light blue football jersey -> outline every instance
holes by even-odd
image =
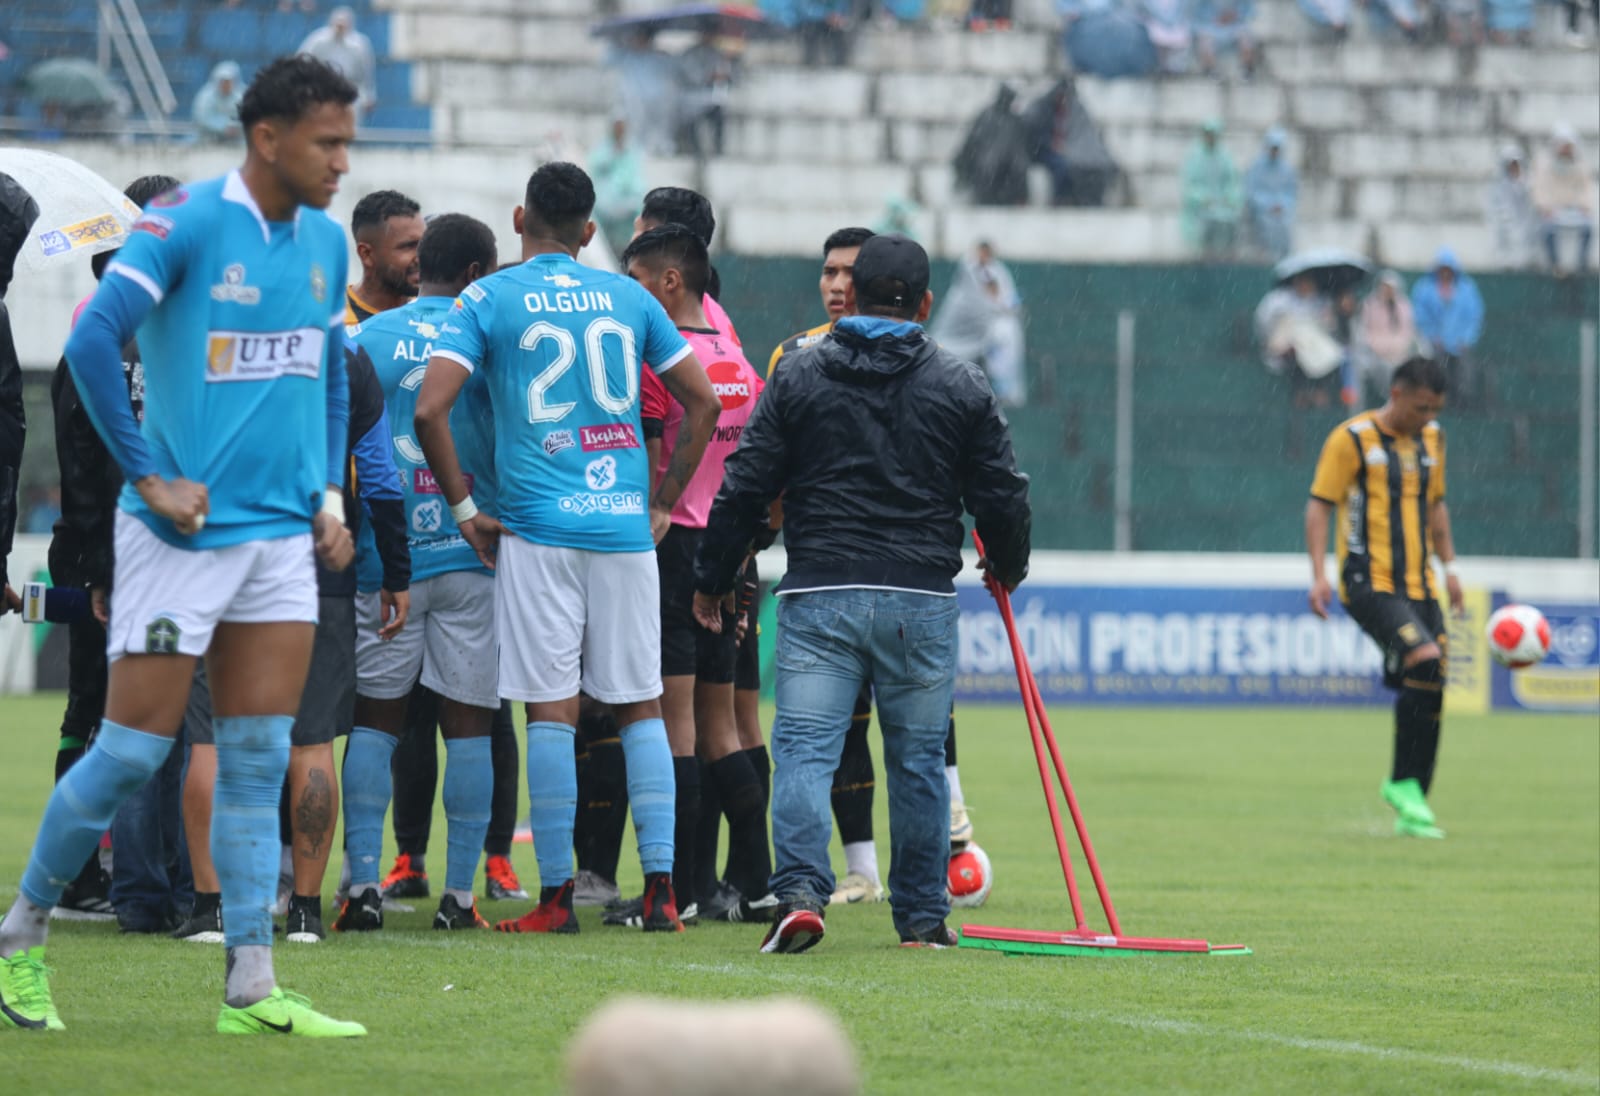
[[[428,468],[413,428],[416,405],[427,363],[433,355],[441,324],[455,304],[450,297],[426,297],[370,317],[352,331],[352,338],[372,362],[383,391],[394,443],[395,463],[401,474],[414,583],[447,572],[473,570],[489,573],[460,533],[442,493]],[[452,410],[450,425],[459,461],[478,507],[495,514],[494,429],[486,376],[471,377]]]
[[[205,527],[193,536],[179,535],[171,522],[152,513],[131,485],[124,487],[119,505],[168,543],[186,549],[205,549],[308,532],[322,501],[329,471],[328,376],[331,368],[343,372],[343,299],[348,254],[342,228],[323,212],[301,207],[292,222],[269,223],[237,172],[179,189],[154,200],[105,274],[131,280],[158,302],[137,331],[145,372],[145,404],[141,433],[163,478],[184,477],[208,487],[210,508]]]
[[[650,476],[640,422],[640,379],[644,361],[662,374],[692,352],[657,300],[634,281],[622,275],[585,267],[566,254],[544,254],[468,286],[440,330],[433,352],[485,377],[494,415],[497,518],[516,535],[540,544],[606,552],[651,551],[654,546],[648,518]]]

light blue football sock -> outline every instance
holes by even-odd
[[[37,906],[47,909],[54,908],[66,886],[76,877],[120,807],[162,766],[172,747],[174,739],[129,728],[104,719],[91,748],[56,784],[47,804],[33,850],[21,883],[21,893]]]
[[[217,762],[211,831],[211,852],[220,885],[225,939],[227,947],[256,946],[270,947],[273,941],[272,910],[275,901],[279,859],[279,804],[289,760],[293,715],[218,716],[214,722]]]
[[[549,722],[529,722],[527,729],[527,769],[530,798],[530,820],[542,888],[560,886],[573,877],[573,833],[576,814],[577,784],[574,745],[575,728],[565,724]]]
[[[357,726],[351,731],[342,769],[342,802],[346,850],[350,871],[350,891],[355,892],[358,887],[375,886],[380,882],[383,824],[392,796],[391,760],[398,741],[395,736],[371,728]]]
[[[493,768],[490,736],[446,740],[446,763],[443,781],[443,801],[448,824],[448,854],[445,879],[445,889],[471,894],[478,865],[490,821],[493,796]]]
[[[646,874],[672,871],[674,859],[675,797],[676,793],[673,762],[663,719],[655,718],[638,721],[621,729],[620,735],[625,757],[627,787],[642,868]]]

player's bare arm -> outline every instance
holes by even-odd
[[[477,512],[475,504],[463,509],[463,504],[470,504],[470,495],[449,426],[450,413],[470,374],[456,361],[435,356],[429,362],[419,394],[414,421],[414,427],[429,468],[449,505],[463,536],[474,549],[485,566],[493,568],[499,537],[505,531],[500,522],[488,515]]]
[[[669,464],[655,490],[651,505],[652,534],[658,544],[669,528],[671,512],[699,464],[721,411],[721,404],[698,358],[692,352],[660,376],[671,395],[683,406],[685,414]]]
[[[1317,616],[1324,619],[1328,618],[1328,607],[1332,599],[1332,588],[1326,576],[1325,560],[1330,518],[1333,507],[1323,500],[1313,497],[1308,500],[1305,513],[1305,540],[1312,571],[1312,582],[1308,597],[1310,607]]]
[[[1453,566],[1456,555],[1448,506],[1443,498],[1435,501],[1429,509],[1428,526],[1436,554],[1444,568],[1446,589],[1450,607],[1453,614],[1460,615],[1464,610],[1464,599],[1462,586]]]

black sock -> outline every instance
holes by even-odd
[[[708,764],[701,762],[700,766],[700,810],[695,839],[695,896],[707,900],[715,891],[718,879],[717,868],[721,830],[723,818],[721,798]],[[734,857],[733,851],[730,847],[729,864],[731,869]]]
[[[762,799],[764,804],[770,804],[771,792],[771,764],[768,748],[763,744],[743,751],[749,758],[759,784],[762,790]]]
[[[391,763],[393,784],[392,823],[398,851],[416,857],[425,856],[430,837],[438,775],[437,745],[438,695],[419,685],[411,694],[406,717]]]
[[[584,737],[588,756],[585,772],[586,779],[579,789],[579,813],[587,816],[583,823],[587,847],[580,846],[580,866],[611,882],[615,882],[628,813],[625,758],[614,716],[607,710],[581,714],[577,732]]]
[[[279,834],[280,846],[293,847],[293,835],[291,813],[291,788],[289,776],[286,772],[280,795],[279,810]]]
[[[684,905],[693,900],[696,886],[695,869],[696,830],[700,815],[700,766],[695,756],[675,757],[673,761],[676,800],[675,805],[675,851],[672,883],[679,902]]]
[[[486,855],[509,857],[517,823],[517,811],[519,792],[523,778],[520,763],[520,754],[513,721],[510,702],[504,702],[493,718],[491,729],[491,752],[493,771],[493,783],[490,824],[486,834],[484,849]]]
[[[723,812],[729,820],[730,840],[729,880],[746,898],[753,899],[766,895],[771,871],[771,858],[767,843],[766,816],[759,783],[744,752],[735,752],[711,764],[709,769],[720,794]]]
[[[1402,673],[1401,687],[1395,705],[1395,747],[1391,779],[1397,781],[1415,777],[1425,795],[1430,788],[1438,747],[1444,683],[1441,663],[1437,660],[1429,660],[1405,669]]]
[[[873,840],[872,815],[875,781],[869,738],[871,703],[870,691],[864,688],[857,701],[850,727],[846,734],[840,762],[833,779],[831,800],[841,842],[846,844]]]
[[[953,712],[950,720],[944,747],[945,761],[945,766],[949,768],[957,766],[956,727]]]

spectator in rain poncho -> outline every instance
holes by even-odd
[[[1318,27],[1332,32],[1341,37],[1347,33],[1352,4],[1350,0],[1298,0],[1299,6],[1304,14]]]
[[[1577,150],[1576,135],[1571,126],[1561,123],[1554,128],[1549,146],[1536,158],[1531,187],[1533,202],[1540,222],[1543,241],[1551,268],[1559,274],[1563,272],[1559,249],[1560,235],[1570,232],[1577,240],[1576,268],[1581,272],[1587,269],[1589,249],[1595,222],[1592,179]]]
[[[1377,285],[1362,303],[1352,352],[1357,370],[1380,397],[1387,395],[1393,370],[1416,353],[1417,333],[1412,304],[1407,296],[1401,275],[1392,270],[1384,270],[1379,277]]]
[[[1193,18],[1196,50],[1202,72],[1208,75],[1215,73],[1218,59],[1225,53],[1236,52],[1244,77],[1248,79],[1253,76],[1258,56],[1257,45],[1251,27],[1255,9],[1254,0],[1197,0],[1193,9]]]
[[[1484,318],[1483,300],[1474,280],[1464,272],[1453,251],[1446,246],[1438,251],[1433,271],[1416,280],[1411,295],[1418,335],[1431,347],[1430,356],[1444,364],[1449,380],[1452,401],[1461,406],[1476,398],[1478,377],[1473,351],[1481,335]]]
[[[1190,19],[1190,5],[1188,0],[1139,0],[1139,10],[1147,33],[1157,53],[1159,70],[1168,73],[1179,73],[1187,71],[1193,34]]]
[[[202,139],[220,141],[236,139],[241,133],[238,118],[239,104],[243,97],[240,68],[234,61],[223,61],[214,66],[207,81],[195,95],[192,107],[192,118]]]
[[[594,217],[611,249],[619,254],[632,237],[633,224],[646,191],[641,157],[629,140],[626,119],[615,118],[608,134],[589,154],[587,167],[595,188]]]
[[[1209,259],[1224,258],[1232,253],[1241,210],[1240,179],[1231,157],[1221,142],[1222,126],[1220,121],[1214,119],[1206,123],[1184,162],[1182,180],[1182,230],[1187,243]]]
[[[612,46],[605,60],[617,78],[616,90],[619,110],[644,153],[659,156],[676,155],[676,140],[683,109],[682,73],[676,58],[655,47],[650,32],[636,32]]]
[[[1492,40],[1497,44],[1527,43],[1531,38],[1534,19],[1534,0],[1485,0],[1483,8],[1484,20]]]
[[[974,204],[986,206],[1025,205],[1028,200],[1027,172],[1029,161],[1026,127],[1015,109],[1016,91],[1008,85],[1002,84],[994,101],[975,118],[953,162],[956,184],[968,191]]]
[[[1274,263],[1286,256],[1292,248],[1292,236],[1296,213],[1298,182],[1296,172],[1284,156],[1285,134],[1280,127],[1272,127],[1264,136],[1261,153],[1245,175],[1245,202],[1256,243]]]
[[[1024,358],[1024,331],[1021,316],[1021,302],[1011,274],[987,242],[979,242],[974,252],[959,260],[951,286],[930,326],[930,333],[948,352],[981,365],[987,373],[996,396],[1006,406],[1019,406],[1026,402],[1027,386]]]
[[[1099,206],[1103,204],[1107,187],[1114,181],[1119,169],[1070,79],[1062,78],[1029,107],[1024,115],[1030,159],[1048,168],[1052,178],[1052,203],[1058,206]]]
[[[1294,402],[1297,407],[1326,406],[1332,401],[1328,378],[1336,378],[1345,357],[1344,350],[1333,336],[1336,323],[1332,301],[1320,291],[1314,275],[1303,273],[1269,292],[1258,305],[1254,318],[1257,340],[1262,350],[1264,364],[1272,373],[1289,376],[1294,390]]]
[[[301,44],[297,52],[311,55],[341,72],[358,89],[360,110],[370,112],[376,105],[376,58],[369,39],[355,29],[354,14],[350,7],[340,6],[331,11],[327,25],[311,33]]]
[[[1501,148],[1499,175],[1490,186],[1487,197],[1487,220],[1494,233],[1496,253],[1504,265],[1513,269],[1522,269],[1532,265],[1534,252],[1533,244],[1538,226],[1533,200],[1524,168],[1524,158],[1516,145],[1508,143]]]

